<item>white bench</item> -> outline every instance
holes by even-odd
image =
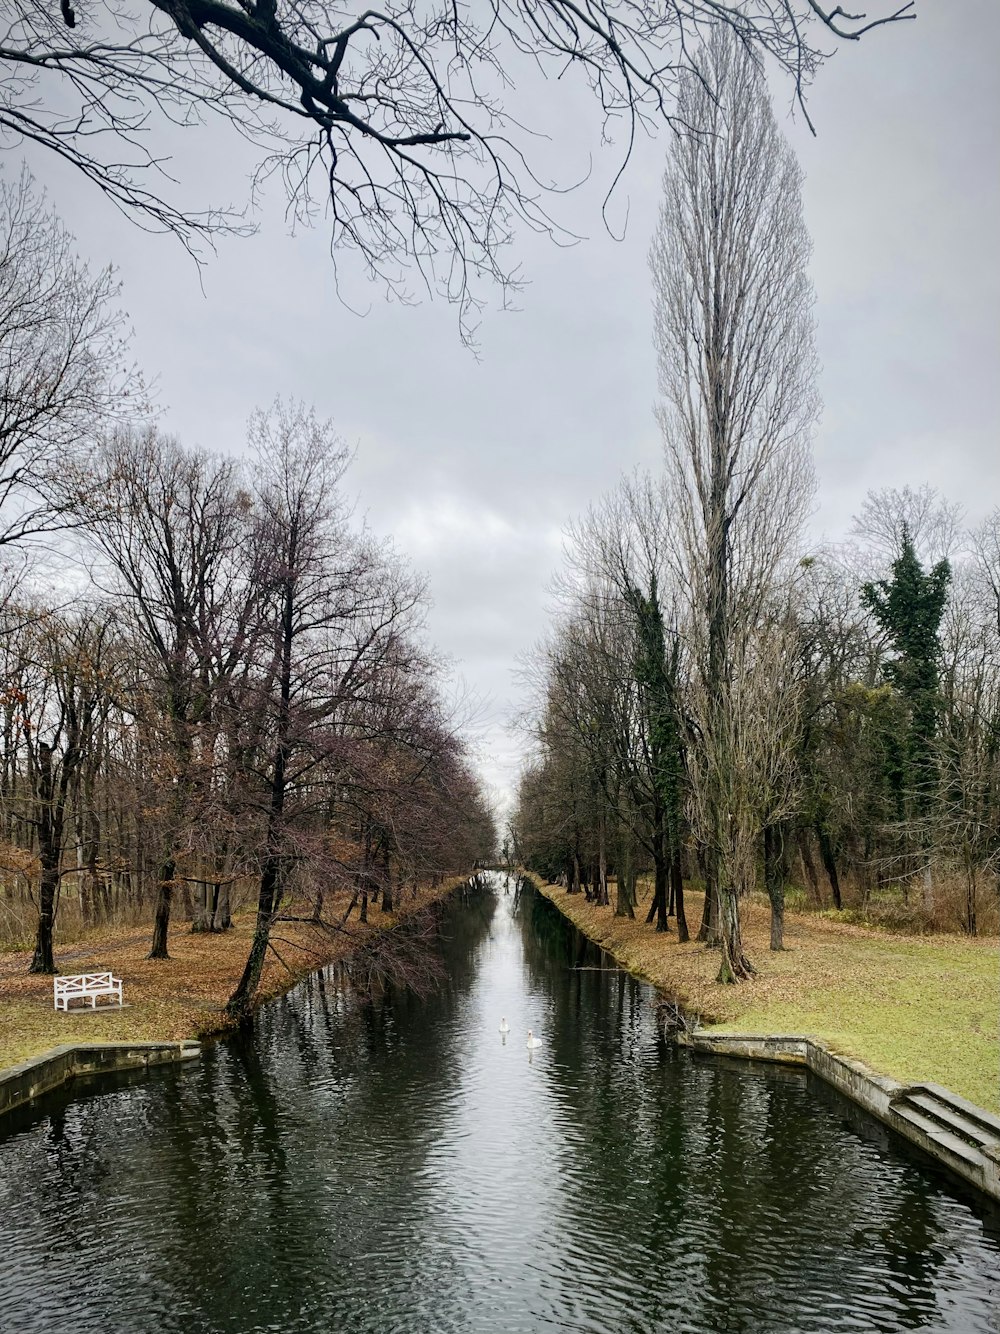
[[[67,1011],[71,1000],[78,998],[85,1000],[89,998],[93,1009],[97,1009],[97,997],[106,995],[112,997],[117,996],[118,1005],[123,1006],[122,981],[114,978],[110,972],[69,976],[58,976],[54,978],[54,1009]]]

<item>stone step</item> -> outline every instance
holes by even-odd
[[[926,1094],[946,1106],[954,1113],[962,1116],[965,1120],[973,1123],[991,1135],[1000,1145],[1000,1117],[936,1084],[925,1083],[915,1086],[911,1090]]]
[[[938,1122],[944,1127],[975,1145],[984,1148],[992,1147],[1000,1143],[997,1135],[961,1112],[956,1111],[953,1106],[927,1092],[909,1091],[901,1101],[916,1108]]]
[[[892,1102],[892,1110],[896,1116],[913,1126],[934,1143],[953,1156],[980,1170],[984,1167],[985,1159],[982,1149],[946,1129],[938,1122],[909,1104],[906,1100],[901,1098]]]

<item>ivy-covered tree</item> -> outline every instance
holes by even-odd
[[[645,719],[653,797],[653,829],[666,855],[656,860],[656,885],[649,918],[656,917],[658,931],[668,930],[668,911],[671,906],[676,914],[679,939],[682,944],[689,939],[683,899],[682,860],[683,815],[685,784],[683,724],[678,690],[679,642],[675,635],[669,649],[655,573],[651,578],[648,594],[630,583],[626,599],[635,618],[636,636],[635,672]],[[666,872],[669,872],[669,904]]]
[[[892,578],[863,584],[862,601],[891,642],[894,655],[883,664],[883,673],[906,707],[906,731],[891,762],[890,782],[896,794],[899,815],[916,827],[922,848],[925,896],[930,897],[929,825],[939,775],[935,743],[940,706],[939,669],[941,655],[940,630],[952,574],[949,560],[943,559],[926,572],[918,558],[908,526],[902,525],[900,551],[892,567]]]

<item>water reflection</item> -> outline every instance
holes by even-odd
[[[331,974],[315,976],[265,1012],[253,1040],[221,1044],[193,1067],[163,1071],[80,1100],[51,1099],[0,1143],[0,1330],[49,1332],[67,1323],[110,1331],[279,1332],[596,1331],[990,1331],[1000,1248],[979,1214],[930,1173],[857,1118],[800,1073],[692,1059],[661,1042],[648,991],[605,960],[532,890],[478,895],[444,915],[440,943],[448,981],[429,1001],[395,990],[362,1004]],[[544,1040],[535,1053],[524,1049],[529,1027]]]

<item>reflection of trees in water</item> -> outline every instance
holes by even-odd
[[[495,906],[493,895],[479,894],[459,908],[444,908],[437,948],[449,974],[445,987],[424,1000],[393,985],[363,999],[328,974],[316,974],[262,1013],[256,1034],[246,1044],[228,1044],[218,1053],[223,1086],[210,1080],[196,1116],[203,1124],[219,1120],[221,1107],[236,1098],[236,1156],[255,1160],[252,1217],[236,1227],[229,1250],[232,1274],[253,1274],[253,1289],[283,1310],[298,1303],[295,1274],[307,1274],[311,1307],[325,1299],[341,1303],[359,1299],[357,1276],[341,1265],[359,1256],[380,1253],[386,1228],[419,1198],[418,1176],[434,1137],[418,1133],[421,1119],[432,1127],[458,1076],[449,1057],[448,1017],[475,973],[475,953],[487,933]],[[222,1191],[242,1208],[236,1182],[216,1173],[207,1184],[207,1197]],[[211,1220],[192,1216],[188,1223],[191,1236],[205,1236]],[[205,1313],[221,1319],[217,1303],[208,1301]],[[268,1254],[262,1257],[258,1249],[265,1238]]]
[[[362,1001],[331,971],[314,976],[262,1012],[255,1036],[210,1048],[200,1066],[160,1075],[110,1097],[52,1105],[48,1118],[5,1147],[0,1204],[17,1223],[17,1265],[36,1275],[53,1236],[79,1247],[77,1274],[94,1276],[74,1302],[76,1321],[137,1332],[205,1329],[220,1334],[255,1328],[415,1329],[412,1291],[421,1288],[428,1239],[445,1227],[431,1159],[445,1124],[454,1117],[462,1070],[454,1050],[498,902],[493,891],[442,908],[437,948],[449,982],[426,1001],[395,987]],[[614,1330],[707,1329],[830,1331],[842,1313],[885,1310],[886,1329],[929,1328],[942,1265],[954,1285],[956,1247],[971,1238],[922,1171],[883,1161],[868,1142],[843,1134],[844,1105],[804,1086],[801,1073],[695,1059],[661,1043],[649,989],[612,966],[539,894],[525,887],[514,895],[528,981],[549,1012],[538,1076],[545,1079],[547,1117],[538,1148],[559,1163],[554,1242],[593,1267],[594,1288],[580,1294],[575,1313]],[[609,1325],[607,1275],[628,1293]],[[101,1235],[71,1223],[96,1213],[108,1222]],[[873,1287],[892,1285],[891,1312]]]
[[[21,1216],[45,1249],[46,1239],[67,1234],[67,1218],[87,1215],[110,1192],[128,1200],[128,1244],[105,1248],[86,1263],[109,1282],[91,1284],[76,1308],[105,1323],[134,1330],[183,1328],[235,1331],[277,1322],[276,1327],[295,1325],[303,1303],[335,1326],[347,1304],[364,1300],[364,1286],[349,1265],[384,1251],[384,1233],[403,1210],[419,1210],[421,1170],[434,1140],[434,1125],[459,1075],[450,1057],[448,1023],[475,974],[477,954],[489,931],[496,897],[483,891],[441,911],[441,932],[434,946],[447,970],[447,984],[425,1001],[391,985],[367,1000],[352,993],[335,971],[314,974],[286,997],[263,1008],[254,1034],[217,1044],[181,1079],[152,1078],[129,1094],[122,1116],[109,1097],[50,1112],[41,1138],[46,1166],[39,1179],[37,1138],[22,1155]],[[139,1255],[144,1275],[126,1274],[118,1267]],[[114,1312],[102,1305],[103,1288],[118,1295]],[[420,1261],[396,1256],[401,1270]]]
[[[551,980],[550,971],[589,963],[599,967],[602,952],[569,922],[547,898],[540,894],[530,882],[524,882],[519,889],[515,911],[511,914],[521,927],[523,955],[533,984],[544,988]],[[602,956],[613,967],[613,962]]]
[[[524,893],[520,911],[526,958],[533,984],[543,987],[551,1002],[548,1038],[552,1059],[560,1068],[558,1125],[572,1147],[574,1169],[564,1180],[565,1229],[572,1235],[589,1235],[597,1215],[610,1235],[616,1272],[635,1281],[635,1328],[686,1319],[703,1328],[760,1329],[769,1310],[777,1328],[821,1329],[844,1310],[864,1310],[874,1296],[872,1269],[881,1269],[894,1287],[895,1329],[927,1327],[950,1232],[930,1182],[920,1173],[885,1172],[864,1143],[843,1134],[837,1117],[812,1097],[803,1072],[699,1060],[660,1044],[652,1015],[651,992],[618,970],[600,967],[600,954],[539,895]],[[810,1300],[810,1294],[826,1296],[826,1316]],[[789,1271],[801,1276],[793,1291],[788,1290]],[[656,1255],[659,1276],[650,1272],[650,1255]]]

